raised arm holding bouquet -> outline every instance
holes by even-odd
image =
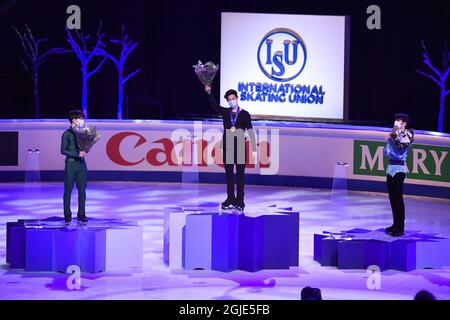
[[[199,60],[197,64],[192,67],[196,68],[194,70],[199,79],[204,85],[208,85],[211,86],[214,78],[216,75],[219,68],[219,67],[218,63],[217,65],[211,62],[208,62],[204,64]]]

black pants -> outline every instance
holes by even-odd
[[[227,199],[235,199],[239,202],[244,202],[244,188],[245,182],[244,180],[245,164],[225,164],[226,181],[227,187]],[[236,167],[236,175],[237,179],[236,183],[237,187],[237,192],[236,197],[234,191],[234,167]]]
[[[387,185],[389,196],[393,217],[393,225],[397,228],[404,229],[405,219],[405,208],[403,198],[403,189],[404,181],[406,177],[405,173],[400,172],[395,174],[393,178],[389,173],[387,176]]]
[[[78,210],[77,217],[81,218],[85,217],[86,188],[87,182],[87,168],[85,160],[76,160],[74,161],[66,160],[65,167],[64,195],[64,215],[66,219],[70,219],[72,215],[71,208],[70,210],[71,195],[73,188],[74,183],[76,184],[78,192]]]
[[[235,147],[234,154],[234,160],[232,164],[227,164],[226,159],[226,153],[227,151],[224,147],[223,152],[223,161],[226,175],[227,193],[227,198],[235,200],[238,202],[244,202],[244,191],[245,179],[244,181],[245,174],[245,170],[246,164],[238,163],[237,151]],[[236,167],[236,180],[237,192],[235,196],[234,179],[234,168]],[[245,155],[246,160],[247,155]]]

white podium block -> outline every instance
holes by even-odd
[[[184,254],[183,249],[183,229],[186,224],[186,216],[192,213],[181,211],[179,212],[172,212],[168,214],[169,234],[169,266],[171,270],[179,270],[184,267],[183,262],[183,258]]]
[[[186,219],[185,244],[185,269],[188,270],[202,269],[207,270],[212,270],[212,214],[191,214]]]
[[[127,226],[127,228],[110,228],[106,230],[106,271],[128,271],[137,268],[142,268],[143,246],[143,227],[137,225],[135,226]]]

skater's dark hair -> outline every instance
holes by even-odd
[[[238,96],[237,91],[233,89],[229,89],[228,92],[227,90],[224,96],[224,97],[227,101],[229,96],[234,94],[237,97]]]
[[[69,112],[69,116],[68,119],[71,124],[74,119],[80,119],[78,118],[84,119],[84,115],[82,111],[80,110],[72,110]]]
[[[404,113],[398,113],[394,115],[394,120],[398,120],[398,119],[402,120],[407,123],[406,124],[407,127],[410,127],[411,123],[411,118],[408,114]]]

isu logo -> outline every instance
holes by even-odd
[[[280,82],[285,82],[295,79],[304,69],[306,62],[306,51],[303,43],[299,35],[291,29],[274,29],[264,36],[258,48],[257,57],[258,55],[258,63],[261,70],[269,79]]]
[[[121,132],[114,135],[109,139],[106,145],[106,152],[109,159],[117,165],[129,167],[136,166],[146,163],[153,167],[170,166],[191,166],[195,164],[201,167],[205,167],[209,165],[217,165],[223,168],[223,159],[221,147],[221,141],[217,139],[210,141],[211,136],[206,133],[211,129],[202,134],[199,139],[194,140],[190,139],[178,139],[184,135],[189,135],[187,130],[182,129],[183,133],[180,137],[179,129],[174,131],[171,138],[162,138],[150,140],[141,134],[136,132]],[[259,165],[262,174],[265,168],[264,174],[272,174],[274,167],[278,172],[278,162],[275,167],[271,154],[271,145],[266,141],[261,141],[257,144],[259,152]],[[256,164],[250,159],[251,149],[250,143],[246,142],[247,153],[246,162],[246,168],[255,168]],[[221,133],[217,130],[213,130],[218,133],[215,137],[221,137]],[[277,131],[276,138],[279,139]]]

